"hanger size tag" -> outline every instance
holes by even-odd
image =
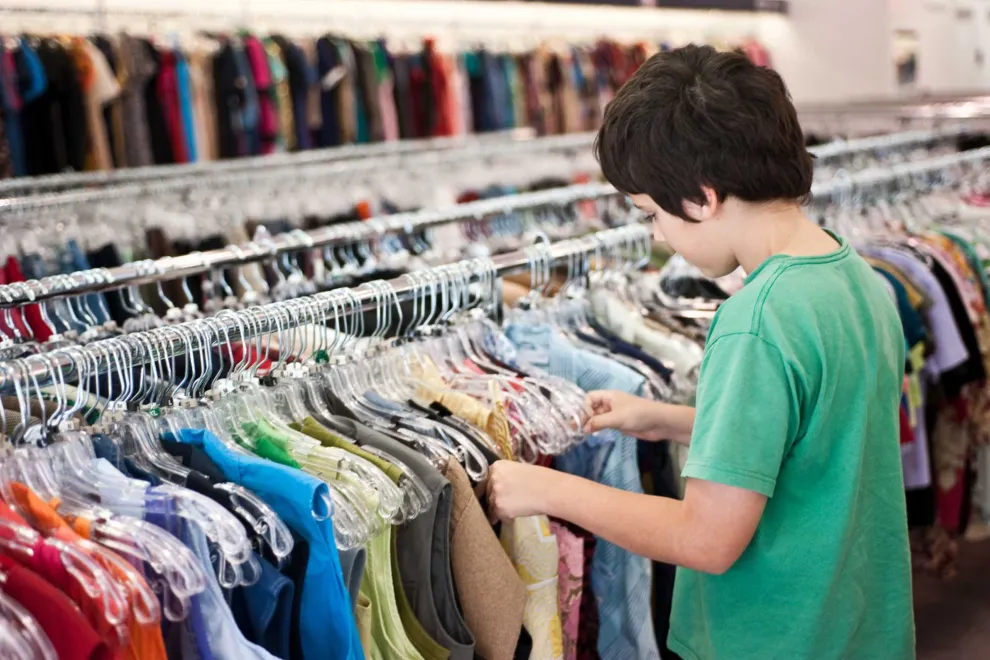
[[[79,430],[81,426],[78,420],[74,419],[69,419],[63,421],[59,423],[57,428],[61,432],[70,432]]]

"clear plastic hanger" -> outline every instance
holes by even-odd
[[[173,597],[167,601],[166,614],[173,620],[180,620],[188,613],[188,596],[201,592],[205,585],[200,565],[186,548],[169,534],[139,519],[114,516],[99,506],[106,493],[104,479],[91,468],[95,456],[88,435],[77,431],[60,432],[51,447],[34,457],[39,466],[50,466],[51,480],[39,473],[41,487],[58,491],[59,512],[70,517],[80,515],[88,519],[91,538],[134,561],[143,562],[165,581],[164,587]],[[135,599],[134,608],[139,621],[148,622],[157,619],[157,600],[136,575],[129,581],[129,588]],[[105,561],[118,564],[117,575],[133,574],[132,568],[111,557]],[[147,484],[135,483],[134,491],[139,497]],[[65,407],[64,390],[57,407]],[[65,383],[56,376],[57,390]],[[30,465],[22,474],[33,472],[34,465]],[[52,374],[59,373],[52,362]]]
[[[57,654],[48,637],[34,618],[16,601],[1,590],[8,577],[0,570],[0,657],[12,660],[58,660]]]
[[[273,421],[289,443],[289,452],[306,471],[328,479],[328,484],[336,491],[344,490],[345,497],[358,509],[358,514],[378,529],[383,525],[372,515],[363,515],[366,502],[374,502],[378,514],[384,520],[393,520],[402,502],[402,496],[397,487],[382,472],[366,461],[341,449],[322,447],[319,442],[286,426],[281,426]],[[280,303],[266,308],[276,326],[279,336],[284,338],[281,314],[290,303]],[[285,347],[286,353],[291,353],[294,347],[280,340],[280,345]],[[280,352],[278,366],[286,356]],[[361,485],[368,485],[371,489],[364,490]]]
[[[428,429],[424,432],[418,433],[407,428],[397,428],[369,406],[367,401],[356,389],[354,383],[359,377],[359,373],[349,373],[354,364],[346,361],[346,337],[363,336],[363,317],[361,304],[352,290],[345,289],[338,292],[343,298],[343,304],[339,309],[336,303],[336,298],[331,298],[335,317],[334,327],[339,329],[329,350],[330,355],[334,357],[333,363],[321,373],[324,386],[335,393],[360,420],[372,427],[386,432],[423,452],[437,464],[444,462],[451,456],[457,457],[455,452],[439,440],[428,435]]]
[[[327,510],[334,512],[335,533],[338,546],[342,548],[355,547],[365,542],[377,525],[383,524],[377,517],[366,512],[367,502],[374,501],[378,506],[378,495],[359,482],[349,478],[344,469],[352,466],[353,460],[347,457],[334,461],[315,451],[317,442],[281,424],[276,430],[293,441],[293,457],[303,468],[319,477],[328,479],[328,485],[339,496],[327,501]],[[240,398],[245,405],[238,405],[237,409],[225,408],[236,414],[240,411],[255,409],[264,412],[255,416],[253,412],[247,424],[265,425],[273,423],[275,416],[268,408],[267,402],[257,386],[242,381],[241,389],[217,399],[215,403],[220,406],[233,404]],[[247,322],[257,321],[260,327],[261,320],[257,316],[257,312],[264,313],[261,307],[247,315]],[[239,431],[250,447],[253,441],[250,435]],[[260,337],[261,332],[251,331]],[[266,359],[269,352],[266,347]],[[239,426],[242,422],[234,422]]]
[[[113,630],[119,642],[123,643],[127,638],[127,624],[131,611],[129,595],[106,569],[79,548],[54,538],[44,539],[35,531],[6,520],[0,520],[0,546],[6,554],[30,567],[34,555],[39,545],[44,544],[57,550],[63,566],[82,592],[89,598],[99,600],[100,606],[97,610],[84,607],[84,611],[98,630]],[[57,494],[48,478],[43,474],[44,465],[31,465],[31,475],[25,474],[24,469],[26,461],[39,460],[37,448],[21,448],[8,457],[0,468],[0,488],[7,503],[27,520],[38,520],[29,507],[21,506],[22,502],[15,489],[17,485],[26,486],[39,497]]]
[[[232,483],[221,483],[214,486],[228,493],[237,512],[251,527],[255,534],[263,539],[277,559],[283,559],[291,553],[294,542],[288,527],[268,505],[254,494],[240,486]],[[193,328],[194,331],[204,331],[200,338],[200,344],[203,357],[204,375],[215,370],[209,347],[220,343],[219,324],[215,319],[205,319],[199,328]],[[187,415],[184,420],[185,428],[207,428],[220,425],[207,424],[202,414],[208,410],[200,403],[186,409]],[[192,398],[187,401],[195,401],[206,390],[207,379],[200,379],[190,387]],[[181,430],[169,423],[169,429],[175,434]]]
[[[243,527],[230,513],[208,498],[183,488],[163,484],[149,489],[140,500],[127,500],[136,517],[140,517],[146,508],[158,506],[160,510],[169,510],[176,516],[198,526],[210,540],[217,544],[219,551],[232,570],[230,575],[220,577],[221,583],[230,586],[258,576],[261,570],[252,555],[250,544]],[[167,472],[173,476],[185,469],[159,447],[153,433],[149,434],[147,426],[127,426],[122,415],[114,420],[118,423],[117,433],[122,437],[124,454],[144,463],[149,472]],[[123,391],[106,406],[113,411],[123,409],[123,402],[133,394],[133,357],[123,353],[130,348],[128,344],[112,340],[104,343],[111,344],[117,360],[118,372],[123,378]],[[239,573],[244,563],[243,574]]]

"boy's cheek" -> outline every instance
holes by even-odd
[[[658,219],[654,219],[652,223],[653,237],[655,242],[659,242],[661,243],[666,242],[665,237],[660,225],[660,221]]]

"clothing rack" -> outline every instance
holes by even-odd
[[[909,163],[895,164],[869,169],[852,175],[836,177],[829,181],[814,184],[812,188],[812,197],[816,203],[838,201],[860,194],[897,185],[902,182],[907,182],[914,186],[917,178],[925,177],[944,172],[957,167],[978,166],[990,159],[990,147],[982,148]]]
[[[413,171],[442,166],[449,167],[485,159],[549,153],[583,151],[590,145],[591,138],[580,133],[536,140],[503,143],[493,142],[479,143],[467,149],[454,150],[399,153],[349,161],[334,160],[323,162],[288,163],[286,167],[268,168],[263,158],[256,159],[246,171],[223,171],[215,177],[205,177],[201,174],[143,181],[100,189],[55,193],[0,199],[0,216],[29,210],[70,207],[76,205],[127,199],[150,193],[157,194],[207,188],[211,190],[219,188],[233,189],[263,182],[282,180],[296,180],[302,176],[319,177],[325,186],[329,177],[338,177],[345,180],[361,175],[369,175],[379,179],[384,172],[408,169]]]
[[[104,187],[144,181],[160,180],[164,178],[213,176],[217,174],[256,170],[264,168],[295,167],[367,158],[474,148],[485,144],[527,144],[526,148],[547,149],[563,148],[572,143],[577,147],[592,143],[593,135],[587,133],[536,139],[533,129],[511,129],[489,133],[334,147],[295,152],[263,155],[230,160],[164,165],[94,172],[72,172],[43,176],[17,178],[0,181],[0,197],[15,197],[46,192],[57,192],[77,188]]]
[[[162,280],[183,278],[270,259],[289,252],[369,241],[388,235],[417,233],[440,225],[523,210],[566,205],[581,201],[600,199],[620,194],[612,186],[605,184],[582,184],[567,187],[468,203],[442,210],[424,210],[396,214],[368,221],[347,223],[306,232],[299,230],[275,237],[265,247],[254,243],[153,261],[141,261],[110,269],[97,269],[61,276],[0,286],[0,308],[14,307],[59,297],[93,293]],[[990,147],[915,162],[880,167],[813,185],[812,196],[816,203],[838,201],[852,195],[944,171],[953,167],[980,164],[990,159]]]
[[[34,207],[35,203],[46,205],[59,202],[34,202],[34,195],[45,193],[53,194],[78,188],[93,188],[94,200],[98,190],[115,190],[120,186],[145,182],[154,186],[166,180],[180,187],[205,185],[223,183],[222,174],[269,172],[282,168],[300,168],[377,158],[400,158],[395,165],[402,167],[401,156],[415,157],[439,152],[457,162],[470,157],[485,157],[487,148],[495,148],[495,155],[505,155],[591,149],[596,133],[588,132],[557,136],[535,137],[532,130],[514,129],[507,131],[475,135],[347,146],[219,161],[125,169],[102,172],[73,172],[39,177],[17,178],[0,182],[0,198],[8,198],[12,204],[5,206],[0,199],[0,211]],[[875,151],[902,149],[964,135],[968,130],[965,124],[936,130],[919,130],[851,140],[840,140],[810,148],[819,162]],[[232,179],[235,183],[244,179]]]
[[[270,259],[287,252],[359,243],[395,234],[415,234],[436,226],[518,211],[561,206],[618,195],[612,186],[601,184],[581,184],[562,188],[477,201],[441,210],[421,210],[326,227],[306,232],[299,230],[277,236],[264,246],[253,243],[175,257],[135,262],[111,269],[97,269],[43,279],[0,286],[0,308],[13,307],[63,296],[92,293],[163,280],[183,278]]]
[[[545,283],[553,268],[566,264],[570,275],[583,264],[586,268],[614,262],[621,258],[644,265],[648,260],[651,233],[645,225],[635,224],[597,232],[589,236],[533,246],[487,259],[472,259],[404,275],[392,280],[367,283],[353,289],[343,288],[287,301],[255,306],[239,311],[226,310],[212,317],[145,332],[140,332],[0,363],[0,388],[13,384],[17,389],[31,382],[53,378],[70,379],[76,364],[86,360],[100,373],[122,365],[124,360],[132,366],[183,355],[196,350],[288,330],[309,323],[322,323],[333,317],[336,325],[343,317],[363,311],[397,306],[402,302],[422,297],[435,308],[463,306],[463,297],[448,294],[454,286],[461,287],[471,283],[494,284],[497,278],[531,271],[537,284]]]
[[[819,162],[833,159],[846,157],[876,151],[893,150],[914,147],[942,139],[948,139],[964,135],[973,130],[964,125],[934,130],[915,130],[850,140],[839,139],[809,149]]]

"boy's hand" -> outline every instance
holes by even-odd
[[[687,444],[693,427],[694,409],[684,406],[680,406],[651,401],[619,391],[604,390],[589,393],[586,402],[592,413],[585,426],[585,432],[592,433],[604,429],[615,429],[625,434],[648,441],[671,440]]]
[[[499,460],[490,467],[487,485],[488,512],[489,520],[493,523],[499,520],[507,522],[517,518],[546,513],[546,494],[560,473],[547,468],[504,460]]]

